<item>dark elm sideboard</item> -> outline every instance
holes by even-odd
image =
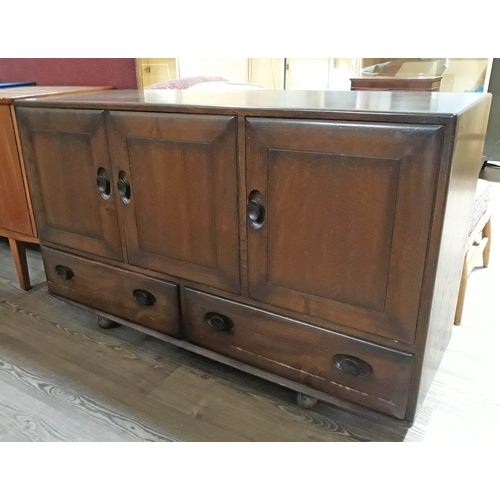
[[[469,93],[274,91],[263,90],[213,94],[188,91],[110,91],[16,102],[23,152],[50,293],[96,312],[103,328],[118,322],[293,389],[304,407],[320,399],[350,410],[411,425],[450,339],[458,292],[469,219],[479,172],[491,95]]]

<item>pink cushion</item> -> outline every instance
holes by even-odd
[[[144,87],[144,89],[186,89],[196,84],[208,82],[228,82],[227,78],[216,76],[194,76],[192,77],[187,77],[179,78],[160,83],[154,84]]]

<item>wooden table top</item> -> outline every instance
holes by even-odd
[[[289,114],[333,114],[369,114],[453,116],[461,113],[483,99],[492,99],[489,93],[409,92],[331,91],[276,90],[243,90],[228,92],[187,90],[113,90],[18,101],[15,107],[43,107],[66,108],[122,110],[139,110],[171,112],[191,111],[226,114],[242,112],[251,115],[279,110]]]
[[[27,86],[25,87],[16,87],[0,89],[0,104],[10,104],[19,99],[36,98],[66,94],[70,94],[87,92],[108,90],[114,88],[107,86]]]

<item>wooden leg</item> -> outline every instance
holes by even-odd
[[[487,237],[488,241],[484,249],[483,254],[483,266],[488,268],[489,262],[490,251],[491,245],[491,216],[490,218],[484,227],[482,233],[483,237]]]
[[[97,323],[101,328],[106,329],[115,328],[121,326],[121,325],[107,318],[97,315],[96,320]]]
[[[301,407],[307,409],[309,409],[313,407],[317,404],[318,400],[318,399],[301,393],[297,393],[297,404]]]
[[[469,272],[468,271],[468,265],[467,256],[466,254],[464,261],[460,286],[455,315],[454,322],[455,325],[459,326],[461,323],[462,316],[464,304],[465,295],[467,284]]]
[[[28,268],[26,257],[25,246],[23,242],[9,238],[9,242],[16,269],[18,276],[19,283],[22,290],[29,290],[31,287]]]

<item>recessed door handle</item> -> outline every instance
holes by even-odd
[[[265,208],[263,203],[262,196],[260,192],[254,189],[249,195],[246,210],[247,218],[253,228],[259,229],[263,225],[265,217]]]
[[[111,182],[107,172],[103,167],[100,167],[97,172],[96,183],[97,188],[103,198],[108,199],[111,194]]]
[[[117,186],[118,192],[121,198],[124,203],[129,203],[131,199],[131,188],[130,183],[125,172],[120,171],[119,178],[117,182]]]

